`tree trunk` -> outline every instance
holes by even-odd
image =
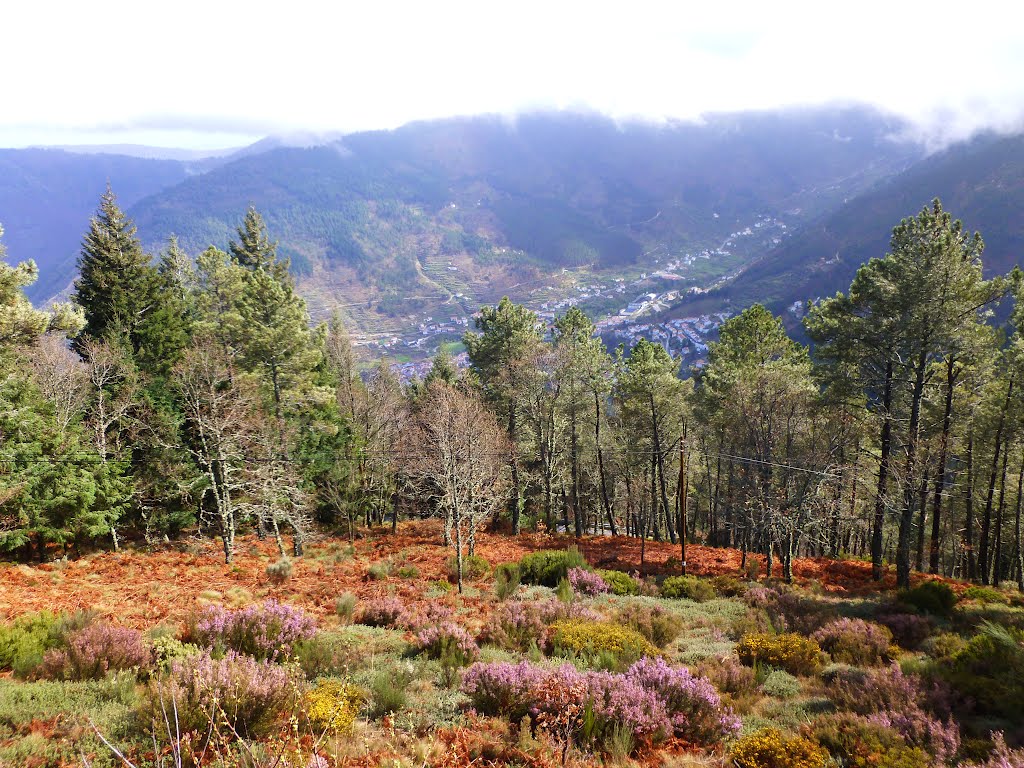
[[[516,419],[515,405],[510,405],[509,414],[509,434],[511,446],[510,466],[513,491],[510,501],[511,509],[512,534],[518,536],[521,531],[521,515],[524,503],[519,470]]]
[[[1021,462],[1021,467],[1018,476],[1015,516],[1015,556],[1017,583],[1020,591],[1024,593],[1024,548],[1022,548],[1022,494],[1024,494],[1024,453],[1022,453]]]
[[[617,536],[618,534],[607,488],[607,484],[603,458],[600,430],[601,414],[599,393],[594,389],[595,407],[595,438],[597,454],[601,497],[605,513],[612,536]]]
[[[916,361],[914,384],[911,395],[911,412],[908,430],[908,439],[904,475],[905,479],[897,548],[897,585],[902,588],[909,588],[911,568],[911,538],[913,526],[914,498],[915,491],[912,481],[916,472],[921,409],[927,364],[927,353],[923,348]]]
[[[1011,399],[1014,386],[1014,379],[1011,374],[997,424],[995,436],[995,444],[986,499],[986,504],[981,531],[979,555],[979,561],[982,583],[988,586],[990,569],[989,542],[996,482],[997,480],[1005,419]]]
[[[973,505],[973,487],[974,483],[973,462],[974,437],[973,420],[972,413],[972,423],[969,431],[966,456],[965,522],[964,548],[967,559],[967,577],[969,581],[976,581],[976,560],[973,541],[974,510]]]
[[[891,415],[893,377],[893,363],[888,361],[886,368],[882,407],[883,417],[880,439],[880,455],[873,524],[871,552],[872,562],[872,576],[875,581],[880,581],[883,577],[883,534],[886,499],[888,492],[888,480],[891,444],[892,424]]]
[[[1002,535],[1005,504],[1005,490],[1009,448],[1004,452],[1001,473],[999,497],[994,535],[995,541],[992,573],[992,583],[997,586],[1001,580],[1002,570]]]

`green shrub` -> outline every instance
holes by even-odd
[[[653,644],[659,648],[663,648],[675,640],[681,633],[683,629],[683,622],[679,617],[659,606],[650,606],[640,603],[631,603],[618,612],[617,618],[618,622],[640,633]]]
[[[798,679],[789,673],[782,670],[772,670],[765,678],[761,684],[761,688],[764,693],[769,696],[780,699],[787,699],[792,698],[800,693],[800,683]]]
[[[374,563],[368,568],[367,575],[372,580],[384,580],[390,576],[392,569],[391,563],[387,561],[381,561]]]
[[[962,595],[962,599],[975,601],[983,603],[990,603],[1009,604],[1011,601],[1009,595],[994,587],[973,585],[967,588]]]
[[[495,577],[494,590],[495,596],[499,601],[503,601],[515,594],[521,583],[521,573],[518,563],[503,563],[495,568]]]
[[[597,572],[608,584],[613,594],[620,596],[635,596],[640,594],[640,586],[636,580],[629,575],[621,571],[607,570],[597,570]]]
[[[394,670],[382,670],[373,679],[369,687],[370,699],[370,717],[378,718],[404,710],[408,707],[408,699],[407,690],[412,680],[412,676],[404,671]]]
[[[697,602],[705,602],[715,597],[715,591],[710,583],[688,576],[673,576],[667,578],[661,585],[661,597],[676,599],[686,598]]]
[[[293,563],[288,557],[283,557],[277,561],[267,565],[266,570],[266,574],[270,582],[276,585],[281,585],[288,581],[291,577],[293,572]]]
[[[293,657],[307,679],[312,680],[327,676],[344,677],[350,670],[352,657],[359,652],[359,645],[353,637],[347,634],[330,632],[319,632],[312,637],[298,642],[293,649]]]
[[[776,729],[765,729],[739,739],[729,753],[736,768],[825,768],[829,763],[829,753],[813,740],[800,736],[785,736]]]
[[[49,611],[21,616],[12,623],[4,626],[0,626],[0,670],[13,670],[18,677],[27,677],[40,665],[46,652],[61,645],[66,629],[66,623],[62,617]]]
[[[810,675],[817,671],[822,661],[822,652],[818,644],[814,641],[794,633],[780,635],[762,634],[745,635],[737,646],[737,652],[741,662],[748,666],[765,665],[782,669],[794,675]]]
[[[199,647],[190,643],[185,643],[172,636],[162,635],[150,639],[152,651],[154,664],[157,669],[165,672],[169,670],[170,666],[173,662],[201,652]]]
[[[712,578],[710,581],[718,596],[725,597],[739,597],[744,596],[748,588],[748,585],[734,576],[726,575],[719,575]]]
[[[406,579],[414,579],[419,577],[419,570],[415,565],[407,564],[401,566],[397,569],[396,574],[399,578]]]
[[[467,555],[462,558],[463,579],[473,580],[481,578],[487,575],[491,569],[490,563],[484,558],[478,555]],[[457,579],[458,571],[458,567],[457,558],[453,555],[448,559],[447,566],[448,574],[451,579]]]
[[[981,714],[1017,723],[1024,722],[1024,633],[985,621],[974,636],[954,655],[949,663],[940,665],[940,670],[955,691],[974,701],[975,710]]]
[[[951,615],[957,601],[957,597],[953,591],[947,584],[937,581],[925,581],[917,586],[903,591],[899,595],[900,601],[917,609],[919,612],[935,616],[947,617]]]
[[[347,623],[351,623],[358,603],[358,598],[353,594],[349,592],[345,592],[337,597],[335,603],[335,612],[341,620]]]
[[[600,661],[602,667],[622,668],[646,656],[656,656],[659,652],[643,635],[627,627],[609,622],[567,619],[558,621],[551,625],[550,643],[554,654],[578,657],[587,660]]]
[[[587,562],[576,547],[572,546],[565,550],[542,550],[525,555],[519,562],[520,574],[523,583],[555,587],[563,579],[567,578],[569,570],[573,568],[589,568]]]

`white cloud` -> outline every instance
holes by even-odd
[[[48,143],[63,135],[63,141],[153,141],[166,144],[235,143],[269,132],[293,130],[329,131],[392,127],[412,119],[540,107],[585,106],[617,116],[694,117],[703,112],[837,101],[864,101],[910,116],[934,136],[961,136],[983,126],[1019,127],[1024,108],[1024,38],[1019,10],[1005,2],[722,3],[636,2],[352,2],[193,0],[155,4],[115,0],[103,3],[9,3],[0,13],[0,70],[5,73],[0,102],[0,144]]]

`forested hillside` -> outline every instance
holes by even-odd
[[[33,309],[22,291],[37,277],[33,265],[0,263],[0,548],[6,560],[0,586],[0,754],[0,763],[173,765],[462,766],[485,757],[494,766],[696,765],[760,768],[847,765],[1001,768],[1024,760],[1024,432],[1021,273],[986,275],[984,245],[935,200],[895,224],[885,256],[860,266],[847,290],[817,304],[804,319],[814,350],[790,338],[780,318],[758,303],[724,321],[700,371],[680,371],[680,360],[646,339],[609,354],[587,314],[572,306],[549,324],[510,298],[481,307],[464,339],[468,369],[439,354],[427,375],[403,384],[385,361],[363,374],[349,334],[337,317],[315,326],[274,236],[255,206],[237,213],[225,250],[210,245],[193,259],[173,239],[154,257],[145,250],[135,225],[109,190],[84,230],[71,302],[48,312]],[[1011,318],[1005,328],[992,319],[1000,305]]]

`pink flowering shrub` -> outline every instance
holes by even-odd
[[[363,602],[357,617],[357,623],[373,627],[381,627],[394,628],[400,626],[405,613],[405,606],[398,597],[384,597]]]
[[[147,666],[153,662],[152,650],[146,643],[141,632],[104,623],[94,623],[74,632],[66,638],[64,647],[45,652],[39,674],[43,677],[62,680],[98,680],[106,676],[109,672],[130,669],[139,669]]]
[[[582,568],[573,568],[568,571],[568,579],[574,591],[578,594],[588,596],[593,596],[608,593],[610,590],[608,583],[598,574]]]
[[[859,619],[840,618],[826,625],[813,634],[812,638],[829,654],[835,662],[859,665],[870,665],[879,663],[887,660],[889,648],[892,642],[892,633],[884,626]]]
[[[425,627],[451,621],[454,613],[450,607],[442,603],[430,601],[425,603],[409,605],[402,610],[395,621],[395,625],[413,632]],[[395,600],[398,598],[389,598]]]
[[[917,650],[921,645],[935,630],[935,623],[930,617],[901,612],[884,612],[877,615],[875,619],[878,623],[888,628],[892,634],[895,642],[901,647],[910,650]]]
[[[313,618],[300,609],[270,599],[260,604],[254,604],[239,610],[232,610],[217,606],[209,606],[195,621],[189,633],[191,641],[201,646],[228,650],[260,659],[276,660],[288,656],[296,642],[313,637],[316,631],[316,624]]]
[[[210,726],[212,717],[217,724],[226,722],[244,738],[268,732],[282,714],[289,710],[298,691],[297,684],[287,669],[268,660],[261,661],[229,650],[223,659],[214,659],[207,653],[186,657],[172,663],[168,678],[151,684],[149,706],[154,714],[161,713],[161,706],[169,709],[176,706],[182,732],[205,732]]]
[[[503,603],[494,610],[481,634],[481,640],[508,650],[526,652],[534,645],[542,649],[549,647],[549,626],[557,621],[572,619],[595,622],[603,617],[595,611],[578,603],[567,604],[557,600],[535,601],[528,602],[511,600]]]
[[[951,717],[944,721],[932,716],[916,706],[908,706],[900,710],[877,713],[868,717],[871,722],[891,728],[900,734],[909,745],[923,749],[935,758],[937,763],[946,764],[958,751],[960,744],[959,727]]]
[[[462,689],[480,713],[505,716],[514,721],[528,714],[534,722],[543,724],[565,711],[588,711],[593,716],[586,733],[575,733],[574,738],[604,739],[617,726],[625,726],[636,739],[651,741],[674,735],[696,743],[712,743],[738,730],[740,723],[722,704],[713,687],[706,679],[693,676],[687,669],[669,667],[662,659],[647,658],[635,663],[624,673],[582,672],[568,664],[553,670],[544,670],[525,662],[516,665],[507,663],[474,664],[464,673]]]
[[[881,712],[905,710],[910,707],[915,707],[946,719],[952,712],[952,695],[948,687],[938,681],[925,681],[917,675],[903,673],[898,664],[894,663],[889,666],[866,672],[854,669],[835,674],[829,684],[828,694],[838,707],[865,715],[869,715]]]
[[[1024,765],[1024,749],[1009,749],[1002,732],[996,732],[992,733],[993,751],[983,763],[967,763],[961,764],[961,768],[1019,768]]]
[[[474,660],[479,654],[479,649],[475,641],[464,628],[449,621],[425,627],[419,630],[415,639],[415,646],[418,651],[425,653],[432,658],[441,658],[447,654],[456,656],[464,664]]]

